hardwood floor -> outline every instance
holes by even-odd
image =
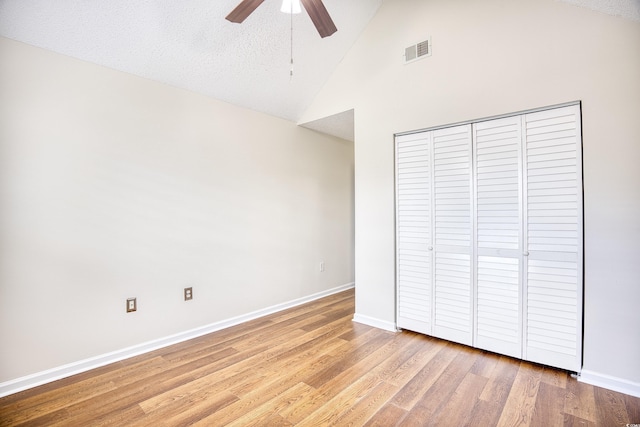
[[[53,426],[187,426],[316,426],[327,425],[350,426],[520,426],[622,426],[628,423],[640,423],[640,399],[577,382],[565,372],[478,350],[410,332],[390,333],[353,322],[354,294],[351,290],[221,331],[0,399],[0,426],[40,425]]]

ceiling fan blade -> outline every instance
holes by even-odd
[[[301,0],[301,1],[315,26],[322,38],[330,36],[337,31],[337,29],[326,8],[322,2],[322,0]]]
[[[262,4],[264,0],[243,0],[238,5],[226,18],[228,21],[236,23],[242,23],[258,6]]]

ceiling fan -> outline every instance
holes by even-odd
[[[322,38],[327,37],[338,31],[326,8],[321,0],[300,0],[306,10],[319,33]],[[241,23],[265,0],[242,0],[238,5],[226,18],[229,22]]]

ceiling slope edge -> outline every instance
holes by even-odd
[[[354,109],[350,109],[342,112],[304,123],[299,123],[299,126],[303,127],[340,138],[353,142],[354,142]]]

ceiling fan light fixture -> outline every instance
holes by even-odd
[[[284,0],[281,10],[285,13],[292,14],[301,12],[301,2],[319,34],[323,38],[330,36],[335,33],[337,29],[325,6],[321,0]],[[256,8],[262,4],[265,0],[242,0],[236,7],[226,18],[229,22],[242,23]],[[293,18],[291,14],[291,21],[293,22]]]
[[[296,14],[301,13],[301,7],[300,0],[283,0],[281,8],[281,12],[286,13],[291,13]]]

